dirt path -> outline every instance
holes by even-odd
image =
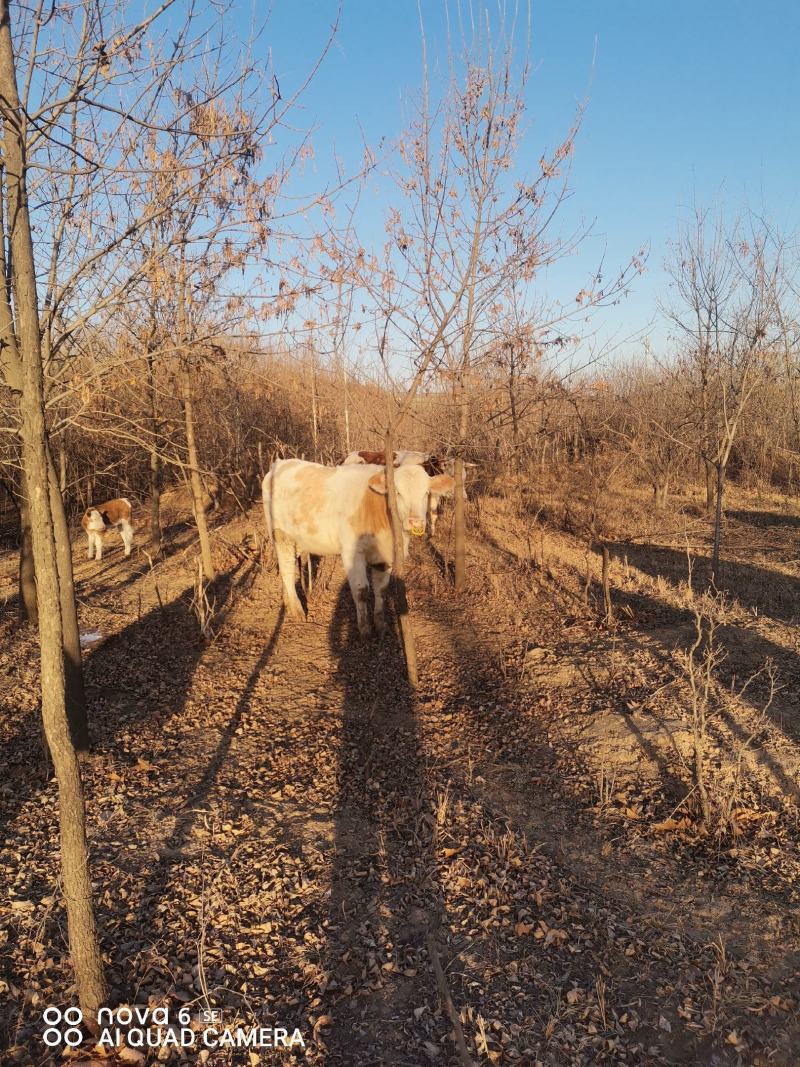
[[[793,1063],[799,931],[785,920],[785,901],[748,884],[727,858],[673,856],[642,834],[620,834],[618,822],[599,823],[589,795],[595,784],[573,724],[613,698],[583,673],[593,636],[578,623],[564,628],[565,608],[513,560],[479,541],[472,545],[472,588],[462,602],[454,599],[422,544],[410,576],[423,683],[415,695],[406,686],[396,638],[365,645],[355,639],[353,607],[338,568],[324,571],[305,626],[283,621],[276,575],[221,549],[226,569],[217,587],[218,635],[209,645],[200,641],[191,607],[192,590],[179,538],[173,558],[157,568],[79,565],[83,625],[105,635],[87,657],[98,750],[86,769],[91,837],[112,986],[125,999],[163,998],[221,1007],[227,1020],[301,1027],[310,1063],[371,1065],[458,1063],[425,944],[432,933],[475,1062],[535,1064]],[[4,797],[5,838],[0,973],[11,993],[2,1020],[12,1062],[41,1062],[39,990],[64,987],[64,957],[43,946],[64,945],[60,912],[54,905],[54,784],[18,775]],[[30,759],[21,750],[33,709],[4,736],[11,769]],[[209,1063],[251,1062],[241,1053],[214,1053]],[[644,818],[648,801],[641,792],[626,801]],[[223,535],[236,544],[245,525],[233,523]]]

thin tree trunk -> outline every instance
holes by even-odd
[[[194,413],[189,370],[185,367],[183,373],[183,383],[182,392],[188,460],[190,471],[190,482],[193,506],[199,537],[203,572],[207,581],[213,581],[215,575],[208,524],[204,490],[201,477],[195,433]]]
[[[705,502],[706,511],[710,512],[714,504],[715,496],[715,475],[714,466],[710,461],[704,461],[705,471],[706,497],[706,504]]]
[[[714,523],[713,546],[711,566],[711,582],[715,586],[719,577],[721,542],[721,528],[723,508],[723,498],[726,468],[724,464],[720,463],[717,466],[716,505]]]
[[[312,434],[314,461],[318,462],[319,458],[318,447],[318,421],[317,398],[316,363],[316,354],[312,350],[311,361],[311,396],[312,418]]]
[[[466,541],[465,526],[463,453],[468,429],[468,407],[464,388],[460,385],[459,445],[455,461],[454,543],[454,585],[456,592],[462,592],[466,583]]]
[[[346,364],[343,355],[342,360],[343,394],[344,402],[345,449],[345,455],[349,455],[351,450],[350,437],[350,425],[349,396],[347,372]]]
[[[23,489],[19,504],[20,544],[19,565],[19,612],[21,617],[33,625],[38,625],[38,613],[30,510],[27,498],[27,492],[23,484]]]
[[[56,467],[48,444],[47,451],[51,516],[56,546],[65,670],[66,702],[73,742],[78,751],[87,751],[90,746],[86,700],[82,664],[82,656],[75,589],[70,532],[63,500],[58,488]]]
[[[654,499],[655,509],[659,511],[664,510],[667,504],[669,480],[667,476],[658,476],[654,482]]]
[[[459,453],[455,460],[454,469],[455,488],[454,511],[454,584],[456,592],[462,592],[465,586],[466,578],[466,548],[464,494],[464,466],[462,457]]]
[[[88,1024],[96,1026],[97,1012],[107,998],[94,916],[85,827],[85,811],[79,766],[71,738],[66,709],[59,574],[51,508],[51,458],[47,444],[44,389],[34,257],[26,190],[25,127],[17,90],[8,0],[0,0],[0,114],[3,124],[3,143],[13,272],[12,276],[23,379],[20,401],[22,456],[27,485],[36,576],[40,639],[42,712],[44,728],[58,783],[61,860],[71,956],[74,965],[80,1005]]]
[[[613,622],[613,608],[610,589],[610,555],[609,550],[606,544],[602,544],[601,548],[602,562],[602,573],[601,582],[604,606],[604,621],[607,626],[611,626]]]
[[[159,428],[155,382],[155,371],[152,353],[148,353],[147,363],[148,373],[148,387],[150,410],[150,426],[152,438],[152,444],[150,452],[150,512],[151,516],[150,531],[151,544],[155,553],[161,552],[162,536],[160,502],[162,483],[162,467],[160,455],[158,449]]]
[[[59,490],[63,498],[66,492],[67,486],[67,457],[63,432],[59,439],[59,475],[58,482]]]
[[[410,616],[405,583],[405,559],[401,524],[399,515],[395,485],[393,460],[394,452],[394,437],[390,430],[385,436],[385,449],[387,494],[393,537],[393,576],[395,587],[395,600],[401,632],[409,684],[416,689],[418,685],[418,668],[415,641]]]

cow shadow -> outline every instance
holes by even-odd
[[[412,1048],[395,1021],[410,1014],[411,1007],[435,999],[435,985],[427,955],[427,936],[436,937],[444,922],[445,909],[436,860],[437,826],[433,811],[435,798],[430,796],[415,693],[408,684],[403,654],[395,631],[366,642],[356,636],[355,610],[348,585],[343,583],[329,628],[329,643],[336,662],[336,679],[343,693],[341,730],[326,962],[338,991],[331,1004],[332,1024],[325,1030],[325,1043],[335,1062],[375,1063],[376,1049],[384,1050],[380,1062],[391,1065],[425,1061],[423,1048]]]

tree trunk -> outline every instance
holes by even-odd
[[[161,549],[163,536],[161,524],[160,503],[162,477],[161,462],[157,451],[152,448],[150,456],[150,507],[151,525],[150,540],[154,553],[159,553]]]
[[[405,559],[403,545],[402,529],[397,504],[393,467],[394,445],[393,433],[387,432],[385,439],[385,447],[387,494],[393,537],[393,574],[395,589],[395,599],[406,663],[408,682],[415,690],[418,685],[418,668],[415,641],[410,616],[405,583]]]
[[[655,479],[653,484],[654,494],[654,501],[655,509],[659,511],[664,510],[667,503],[669,478],[665,475],[661,475]]]
[[[19,502],[20,541],[19,570],[19,613],[21,618],[34,625],[38,625],[38,613],[30,510],[25,486]]]
[[[466,578],[466,547],[465,524],[464,489],[464,466],[462,456],[456,456],[454,467],[455,485],[454,512],[454,587],[457,592],[462,592],[465,586]]]
[[[349,455],[351,450],[350,439],[350,423],[349,400],[347,369],[343,355],[342,358],[342,368],[343,388],[344,410],[345,446],[345,455]]]
[[[71,538],[64,503],[58,488],[56,467],[48,444],[47,449],[51,518],[56,546],[65,671],[66,703],[73,743],[79,751],[87,751],[90,746],[87,711],[82,665],[82,657],[74,580]]]
[[[454,542],[454,585],[456,592],[462,592],[466,582],[466,551],[463,453],[467,435],[468,423],[468,406],[465,392],[462,385],[460,389],[459,446],[455,461]]]
[[[150,452],[150,512],[151,516],[150,533],[150,540],[155,554],[160,552],[163,537],[161,525],[160,502],[162,483],[162,467],[160,455],[158,449],[159,428],[155,382],[155,371],[152,353],[148,353],[147,365],[148,369],[148,387],[150,410],[150,426],[152,438],[152,446]]]
[[[67,485],[67,457],[63,432],[59,439],[59,473],[58,486],[63,499],[66,493]]]
[[[190,471],[190,482],[193,506],[199,536],[203,573],[207,581],[213,581],[215,576],[208,525],[204,490],[200,473],[196,442],[193,404],[189,369],[185,366],[183,374],[183,386],[182,391],[188,459]]]
[[[516,380],[514,365],[512,361],[510,372],[509,381],[509,395],[510,411],[512,423],[512,469],[515,474],[519,473],[520,466],[519,459],[519,418],[517,409]]]
[[[715,474],[714,465],[708,461],[704,461],[705,469],[706,499],[705,507],[706,511],[710,512],[714,504],[715,496]]]
[[[714,523],[713,545],[711,565],[711,579],[712,585],[716,585],[719,577],[721,541],[721,528],[723,509],[723,498],[726,469],[725,464],[718,462],[716,472],[716,503]]]
[[[602,564],[602,573],[601,582],[604,606],[604,621],[606,625],[610,627],[613,622],[613,608],[610,589],[610,555],[609,550],[606,544],[602,544],[601,548]]]
[[[75,970],[79,1001],[88,1024],[96,1027],[97,1011],[105,1002],[106,990],[94,917],[85,828],[85,813],[81,778],[66,711],[59,573],[51,507],[51,459],[48,449],[45,422],[45,403],[34,255],[26,192],[25,127],[17,90],[8,0],[0,0],[0,116],[3,126],[3,149],[13,271],[12,278],[23,377],[20,401],[22,457],[27,486],[36,577],[40,640],[42,713],[45,733],[58,782],[61,860],[71,956]]]
[[[316,353],[312,352],[311,361],[311,399],[312,421],[312,435],[314,462],[319,462],[318,441],[318,421],[317,398],[316,365]]]

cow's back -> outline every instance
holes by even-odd
[[[347,543],[357,541],[366,531],[363,527],[374,508],[370,509],[371,497],[375,497],[375,504],[386,509],[383,500],[369,489],[368,483],[375,471],[373,467],[359,464],[330,468],[300,460],[277,460],[263,482],[263,497],[267,526],[273,539],[278,531],[296,545],[297,551],[320,555],[340,554]]]

